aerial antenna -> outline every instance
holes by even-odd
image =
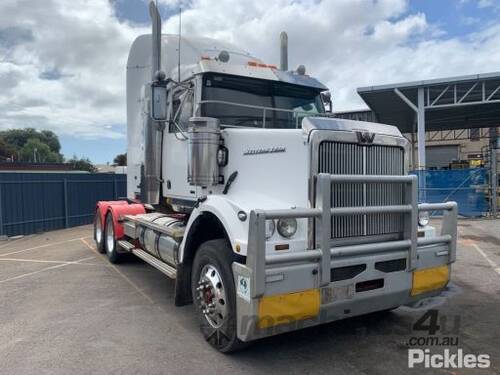
[[[181,58],[181,24],[182,26],[181,20],[182,8],[180,4],[179,7],[179,21],[178,40],[178,82],[182,81],[181,80],[180,72]]]

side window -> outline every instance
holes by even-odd
[[[187,131],[189,123],[189,119],[193,116],[193,94],[194,94],[193,90],[187,90],[180,98],[183,103],[182,108],[180,112],[178,122],[182,130]]]
[[[174,94],[172,109],[172,117],[175,124],[171,123],[170,128],[170,132],[178,132],[176,125],[183,131],[187,131],[189,123],[189,118],[192,117],[193,107],[193,90],[188,90],[184,91],[180,91]]]

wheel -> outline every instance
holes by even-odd
[[[101,220],[101,216],[99,211],[97,211],[95,216],[94,223],[94,238],[96,245],[97,250],[100,254],[105,252],[104,243],[104,239],[103,228]]]
[[[121,262],[122,254],[117,253],[117,245],[114,234],[114,226],[112,214],[108,213],[105,220],[105,230],[104,234],[105,238],[105,251],[108,258],[111,263],[115,264]]]
[[[236,337],[236,296],[231,264],[235,258],[231,248],[227,241],[222,239],[206,241],[199,248],[194,259],[192,271],[191,285],[194,304],[200,323],[200,329],[205,339],[216,349],[225,353],[231,352],[242,348],[245,344]]]

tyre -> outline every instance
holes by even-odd
[[[228,353],[241,349],[245,344],[236,337],[236,295],[231,264],[236,259],[228,242],[222,239],[208,241],[200,245],[193,262],[191,285],[193,300],[200,323],[200,329],[205,339],[211,346],[224,353]]]
[[[119,263],[122,259],[122,254],[118,253],[117,248],[117,243],[115,239],[114,230],[114,226],[112,214],[110,212],[106,215],[105,224],[105,229],[104,234],[105,238],[104,240],[105,244],[104,245],[106,254],[110,262],[114,264]]]
[[[104,242],[104,232],[100,213],[101,212],[97,211],[95,216],[94,223],[94,238],[96,245],[97,251],[100,253],[105,253]]]

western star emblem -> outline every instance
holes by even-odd
[[[365,132],[357,131],[356,134],[358,142],[358,143],[365,144],[372,144],[375,136],[375,133]]]

